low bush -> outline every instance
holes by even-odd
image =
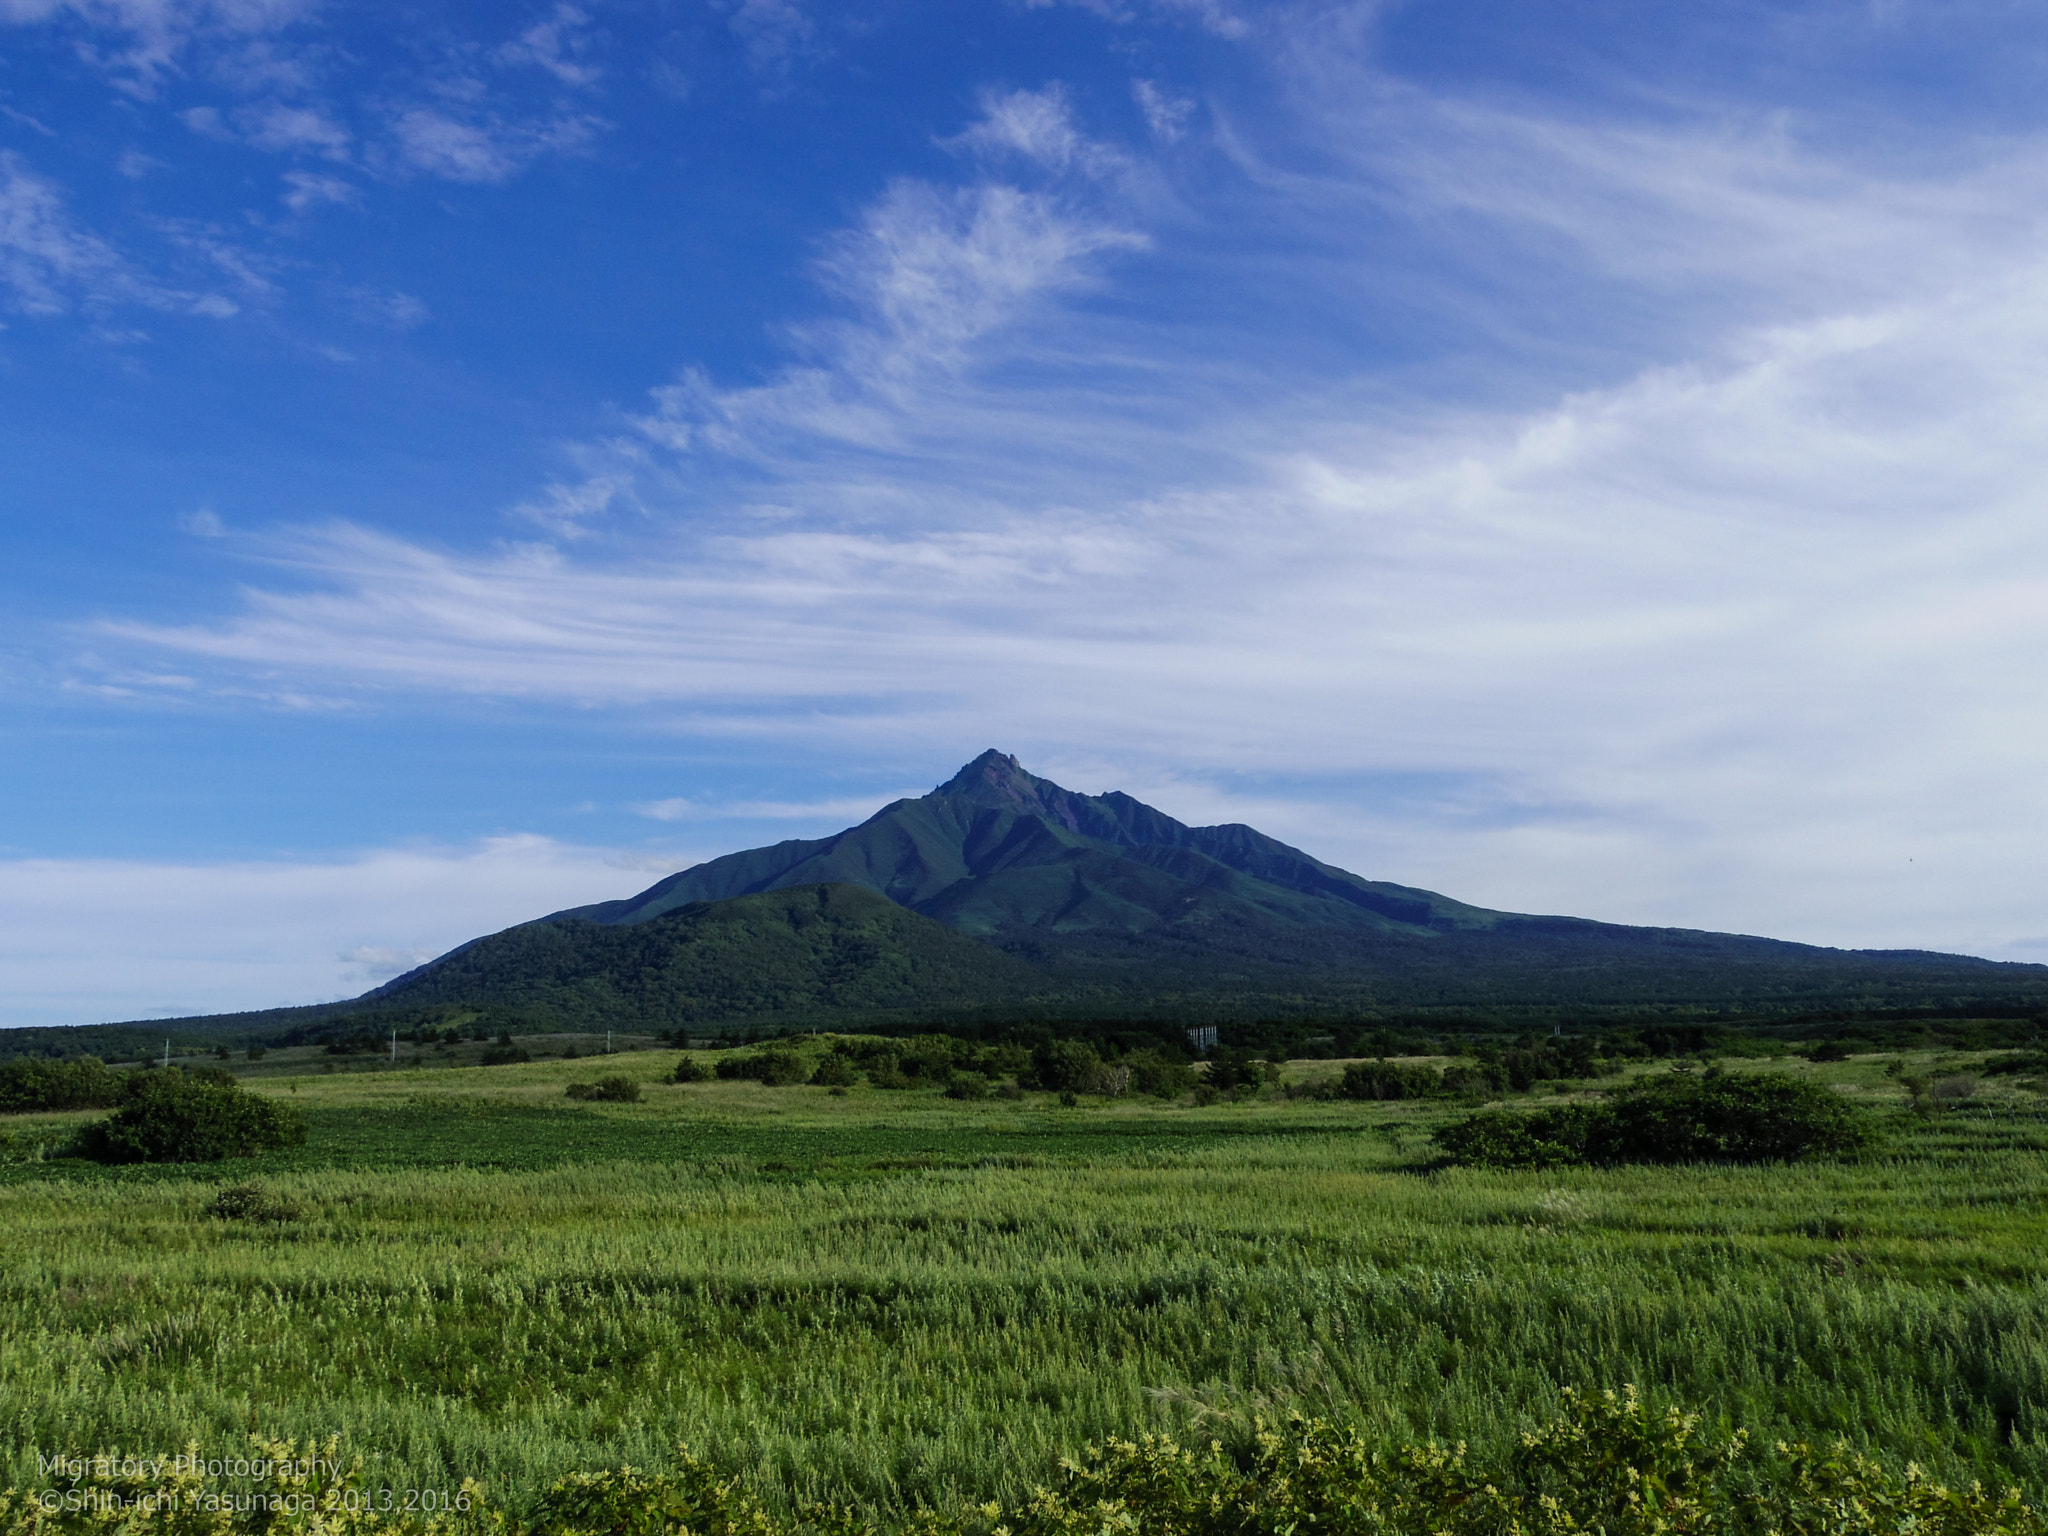
[[[1442,1074],[1431,1067],[1398,1063],[1384,1060],[1353,1062],[1346,1069],[1336,1091],[1343,1098],[1372,1101],[1388,1101],[1434,1097],[1442,1091]]]
[[[1131,1070],[1131,1088],[1136,1092],[1165,1099],[1177,1098],[1193,1090],[1200,1077],[1189,1062],[1173,1058],[1158,1050],[1137,1050],[1123,1058],[1122,1064]]]
[[[595,1083],[572,1083],[567,1086],[566,1095],[571,1099],[589,1101],[638,1102],[642,1096],[640,1083],[626,1077],[617,1075],[604,1078]]]
[[[495,1044],[485,1049],[478,1060],[481,1066],[488,1067],[527,1063],[531,1058],[526,1048],[507,1044]]]
[[[785,1086],[804,1083],[811,1076],[811,1069],[802,1056],[791,1050],[769,1049],[746,1055],[724,1057],[716,1065],[716,1076],[726,1080],[755,1080],[767,1086]]]
[[[682,1084],[710,1081],[715,1075],[710,1067],[695,1057],[685,1055],[680,1057],[669,1078],[671,1083]]]
[[[852,1086],[857,1080],[859,1073],[854,1060],[848,1055],[836,1052],[826,1056],[819,1064],[809,1080],[813,1085],[843,1088]]]
[[[1506,1168],[1547,1168],[1587,1162],[1591,1119],[1595,1111],[1581,1105],[1530,1113],[1488,1109],[1437,1131],[1433,1139],[1440,1150],[1453,1161],[1469,1165]]]
[[[1355,1536],[1888,1536],[2048,1536],[2048,1524],[2016,1488],[1948,1487],[1910,1466],[1898,1473],[1845,1447],[1792,1442],[1757,1448],[1743,1431],[1712,1440],[1698,1415],[1650,1407],[1632,1387],[1620,1394],[1563,1392],[1559,1413],[1497,1456],[1471,1459],[1463,1445],[1376,1445],[1356,1429],[1295,1415],[1278,1425],[1260,1424],[1239,1454],[1151,1435],[1089,1447],[1018,1505],[921,1511],[902,1527],[918,1536],[1282,1536],[1285,1532]],[[555,1481],[526,1519],[493,1506],[483,1489],[468,1481],[431,1516],[381,1513],[361,1488],[362,1459],[342,1469],[338,1441],[319,1443],[314,1461],[294,1444],[255,1439],[251,1460],[267,1468],[256,1497],[197,1518],[210,1489],[183,1461],[81,1457],[81,1472],[57,1489],[10,1489],[0,1496],[0,1536],[58,1536],[58,1532],[116,1529],[99,1511],[121,1511],[120,1530],[132,1536],[249,1536],[286,1529],[359,1536],[874,1536],[876,1524],[848,1506],[810,1505],[784,1516],[730,1476],[679,1450],[668,1470],[575,1473]],[[309,1515],[278,1520],[271,1510],[303,1508]]]
[[[1703,1074],[1670,1073],[1638,1082],[1596,1106],[1568,1106],[1527,1115],[1491,1110],[1437,1130],[1434,1142],[1452,1161],[1498,1167],[1542,1167],[1570,1163],[1591,1164],[1790,1161],[1817,1154],[1848,1152],[1870,1145],[1877,1135],[1868,1113],[1823,1085],[1775,1074],[1732,1074],[1711,1070]]]
[[[83,1129],[75,1147],[81,1156],[109,1163],[175,1163],[210,1161],[271,1151],[304,1143],[304,1124],[294,1109],[241,1088],[229,1075],[216,1069],[174,1070],[133,1075],[123,1090],[121,1105],[112,1117]]]
[[[298,1219],[302,1212],[296,1203],[282,1196],[273,1194],[254,1184],[241,1184],[224,1187],[205,1208],[205,1215],[224,1220],[277,1223]]]
[[[110,1108],[118,1103],[128,1075],[111,1069],[94,1056],[69,1060],[17,1057],[0,1064],[0,1113],[70,1110],[84,1108]]]

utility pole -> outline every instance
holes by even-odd
[[[165,1051],[164,1055],[163,1066],[167,1069],[171,1064],[171,1042],[167,1036],[165,1043]]]
[[[396,1059],[397,1037],[397,1032],[394,1027],[391,1036],[391,1047],[390,1060],[392,1065],[395,1066]]]
[[[609,1028],[606,1033],[606,1055],[612,1054],[612,1032]]]

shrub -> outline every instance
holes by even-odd
[[[1238,1096],[1246,1096],[1256,1092],[1260,1086],[1278,1081],[1280,1073],[1277,1062],[1258,1059],[1224,1048],[1213,1053],[1209,1059],[1205,1076],[1209,1085],[1222,1092]]]
[[[297,1219],[302,1213],[296,1203],[284,1197],[271,1194],[254,1183],[223,1187],[205,1210],[205,1214],[218,1219],[277,1223]]]
[[[1853,1151],[1875,1140],[1867,1113],[1824,1086],[1774,1074],[1738,1075],[1712,1071],[1700,1076],[1675,1072],[1640,1082],[1594,1107],[1570,1106],[1529,1115],[1489,1111],[1437,1130],[1433,1140],[1454,1161],[1501,1167],[1553,1166],[1567,1161],[1599,1164],[1791,1161],[1814,1154]]]
[[[678,1084],[685,1084],[712,1080],[714,1074],[710,1067],[692,1056],[686,1055],[680,1057],[668,1081]]]
[[[479,1064],[486,1067],[527,1063],[530,1059],[528,1051],[522,1047],[508,1045],[500,1043],[486,1048],[479,1058]]]
[[[199,1071],[177,1070],[134,1076],[123,1091],[121,1107],[108,1119],[84,1129],[77,1145],[81,1155],[103,1162],[199,1162],[246,1155],[303,1144],[306,1135],[299,1115],[291,1108],[245,1090],[216,1068]]]
[[[1870,1144],[1875,1135],[1867,1113],[1826,1086],[1772,1073],[1739,1074],[1711,1071],[1703,1074],[1671,1073],[1647,1079],[1613,1096],[1596,1122],[1589,1149],[1593,1160],[1607,1162],[1788,1161],[1814,1154],[1850,1151]]]
[[[1464,1061],[1453,1063],[1445,1068],[1440,1079],[1441,1090],[1446,1095],[1478,1099],[1496,1096],[1507,1091],[1511,1084],[1510,1073],[1501,1061]]]
[[[800,1055],[793,1051],[773,1048],[743,1056],[729,1056],[717,1062],[716,1073],[719,1078],[729,1080],[756,1080],[767,1086],[785,1086],[803,1083],[810,1077],[811,1070]]]
[[[1428,1067],[1393,1063],[1384,1060],[1350,1063],[1336,1091],[1343,1097],[1360,1100],[1379,1101],[1426,1098],[1442,1091],[1442,1074]]]
[[[1037,1086],[1048,1091],[1088,1091],[1105,1065],[1096,1050],[1086,1042],[1077,1040],[1053,1040],[1037,1047],[1033,1054],[1031,1071]]]
[[[1836,1063],[1848,1061],[1851,1053],[1847,1046],[1838,1040],[1828,1040],[1814,1044],[1806,1053],[1808,1060],[1815,1063]]]
[[[1131,1086],[1136,1092],[1167,1099],[1176,1098],[1191,1091],[1200,1078],[1190,1063],[1174,1059],[1157,1050],[1138,1050],[1125,1057],[1123,1063],[1132,1073]]]
[[[111,1069],[91,1056],[65,1061],[20,1056],[0,1064],[0,1112],[12,1113],[112,1107],[118,1103],[128,1075]]]
[[[639,1083],[625,1076],[607,1076],[594,1084],[574,1083],[567,1086],[566,1093],[569,1098],[588,1101],[637,1102],[641,1099],[641,1088]]]
[[[849,1055],[834,1052],[821,1061],[809,1080],[813,1085],[842,1088],[849,1087],[856,1081],[858,1073],[855,1063]]]
[[[1014,1536],[1312,1536],[1685,1536],[2048,1536],[2048,1525],[2016,1488],[1946,1487],[1910,1465],[1899,1474],[1838,1444],[1821,1450],[1804,1441],[1755,1447],[1744,1432],[1709,1439],[1699,1415],[1652,1407],[1631,1387],[1620,1394],[1564,1391],[1558,1413],[1495,1457],[1469,1458],[1465,1446],[1377,1444],[1356,1429],[1295,1414],[1279,1425],[1259,1424],[1236,1456],[1214,1441],[1186,1447],[1163,1435],[1109,1440],[1063,1462],[1054,1485],[1034,1488],[1021,1505],[922,1510],[905,1528],[922,1536],[1007,1532]],[[554,1482],[525,1520],[492,1505],[484,1490],[468,1480],[435,1518],[381,1515],[360,1488],[362,1458],[343,1468],[338,1439],[299,1445],[253,1437],[251,1459],[271,1469],[259,1493],[303,1497],[313,1519],[279,1521],[264,1512],[121,1520],[121,1531],[250,1536],[287,1527],[337,1536],[800,1536],[872,1536],[876,1528],[855,1508],[813,1505],[784,1516],[755,1497],[741,1479],[720,1473],[679,1448],[669,1470],[573,1473]],[[0,1534],[18,1536],[117,1528],[113,1519],[53,1517],[44,1506],[50,1491],[84,1509],[198,1511],[209,1488],[200,1473],[168,1458],[153,1463],[115,1455],[81,1458],[82,1471],[56,1490],[10,1488],[0,1495]]]
[[[260,1044],[252,1044],[247,1048],[246,1059],[251,1062],[261,1061],[267,1053],[266,1047]]]
[[[1130,1088],[1135,1070],[1128,1065],[1106,1063],[1091,1045],[1078,1040],[1056,1040],[1040,1046],[1033,1052],[1031,1074],[1038,1088],[1064,1094],[1118,1095]]]
[[[1527,1115],[1503,1110],[1482,1111],[1456,1124],[1439,1129],[1432,1139],[1452,1161],[1480,1166],[1507,1168],[1544,1168],[1585,1162],[1593,1111],[1582,1106],[1571,1106]]]

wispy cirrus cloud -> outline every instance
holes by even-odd
[[[539,119],[510,118],[487,107],[445,101],[399,105],[392,108],[385,123],[393,148],[390,162],[395,168],[458,182],[494,184],[509,180],[537,157],[580,152],[592,143],[605,126],[602,120],[588,113],[566,112]]]
[[[68,21],[76,30],[76,50],[84,60],[105,70],[119,88],[141,100],[155,97],[164,77],[196,42],[238,43],[289,27],[312,11],[310,0],[0,0],[0,24],[26,25]]]
[[[99,235],[79,226],[56,184],[34,173],[18,155],[0,150],[0,288],[10,294],[17,312],[45,318],[79,311],[101,314],[118,307],[137,307],[223,319],[236,313],[239,306],[222,295],[173,287],[155,279]],[[231,269],[239,280],[254,278],[245,265],[235,270],[231,250],[216,241],[214,265]]]

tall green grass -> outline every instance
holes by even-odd
[[[2048,1488],[2048,1128],[2031,1098],[2007,1093],[1922,1123],[1886,1106],[1903,1139],[1887,1154],[1836,1165],[1511,1173],[1428,1170],[1419,1160],[1426,1119],[1400,1107],[1266,1103],[1212,1108],[952,1105],[934,1095],[755,1088],[653,1090],[643,1106],[538,1108],[570,1068],[481,1081],[482,1108],[407,1102],[393,1080],[350,1109],[346,1087],[306,1087],[314,1144],[288,1159],[172,1174],[18,1165],[0,1192],[0,1417],[13,1458],[0,1482],[33,1483],[35,1451],[243,1446],[247,1435],[344,1437],[381,1487],[450,1488],[473,1476],[515,1505],[567,1471],[666,1464],[679,1440],[781,1501],[850,1498],[878,1510],[1020,1495],[1090,1439],[1199,1422],[1228,1439],[1258,1414],[1294,1408],[1359,1424],[1379,1438],[1502,1441],[1553,1411],[1562,1388],[1632,1384],[1767,1435],[1832,1438],[1943,1473]],[[202,1213],[222,1185],[253,1173],[305,1213],[296,1222],[231,1222]],[[379,1140],[427,1166],[373,1165]]]

